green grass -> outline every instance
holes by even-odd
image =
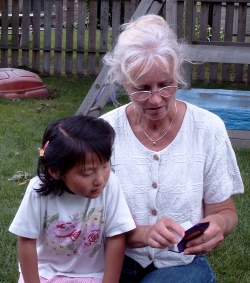
[[[238,149],[240,148],[234,150],[237,157],[238,163],[245,187],[245,191],[244,195],[238,195],[234,196],[235,204],[238,212],[239,222],[235,230],[218,248],[208,255],[210,262],[216,273],[218,283],[236,283],[234,282],[246,283],[250,283],[250,260],[249,262],[250,254],[250,216],[249,212],[250,202],[250,149]]]
[[[52,94],[52,99],[46,100],[16,100],[10,101],[4,100],[0,100],[0,118],[1,122],[0,133],[0,205],[1,209],[0,226],[0,283],[16,283],[18,278],[16,236],[8,232],[8,228],[18,208],[27,185],[27,181],[23,178],[18,181],[9,180],[16,172],[21,171],[26,172],[30,177],[34,176],[38,157],[38,153],[37,149],[40,145],[43,133],[45,128],[50,121],[58,118],[75,114],[92,84],[95,78],[90,77],[61,76],[48,76],[42,78],[47,87]],[[209,260],[216,273],[218,283],[236,283],[234,282],[246,283],[250,282],[250,231],[249,227],[250,219],[249,211],[250,203],[250,149],[235,149],[235,150],[245,187],[245,194],[234,197],[239,216],[239,223],[234,233],[227,238],[221,245],[221,246],[208,255]],[[128,101],[125,95],[119,98],[120,103],[124,103]],[[105,112],[113,108],[112,104],[104,108]]]

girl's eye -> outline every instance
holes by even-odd
[[[103,168],[105,169],[110,167],[110,161],[107,162],[103,164]]]
[[[87,177],[92,175],[94,173],[91,171],[84,171],[82,174],[83,177]]]

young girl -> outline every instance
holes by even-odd
[[[19,209],[9,229],[13,233],[18,235],[18,254],[20,265],[20,274],[19,283],[55,283],[59,282],[84,283],[113,283],[118,282],[124,256],[125,242],[125,232],[135,229],[135,225],[125,200],[119,183],[114,173],[110,171],[110,158],[115,134],[113,128],[104,120],[86,116],[73,116],[52,122],[46,129],[43,139],[43,148],[39,150],[39,158],[36,176],[30,182]]]

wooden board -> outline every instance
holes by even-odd
[[[190,55],[191,60],[199,62],[206,62],[204,61],[211,62],[231,63],[250,64],[249,47],[239,47],[236,45],[235,47],[231,46],[221,46],[201,45],[189,45],[189,51],[187,51],[187,55],[189,56]]]
[[[238,130],[227,130],[232,146],[236,148],[250,148],[250,131]]]

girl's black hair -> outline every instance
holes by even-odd
[[[89,116],[72,116],[56,120],[49,124],[45,131],[43,138],[42,147],[49,141],[43,156],[39,157],[37,169],[37,174],[42,182],[41,187],[36,191],[42,196],[46,196],[53,192],[56,195],[61,195],[65,189],[65,185],[61,178],[58,180],[53,178],[49,173],[48,169],[50,168],[60,173],[60,176],[63,176],[77,164],[85,164],[86,157],[87,153],[97,154],[100,162],[106,162],[110,160],[115,134],[114,130],[107,121]]]

